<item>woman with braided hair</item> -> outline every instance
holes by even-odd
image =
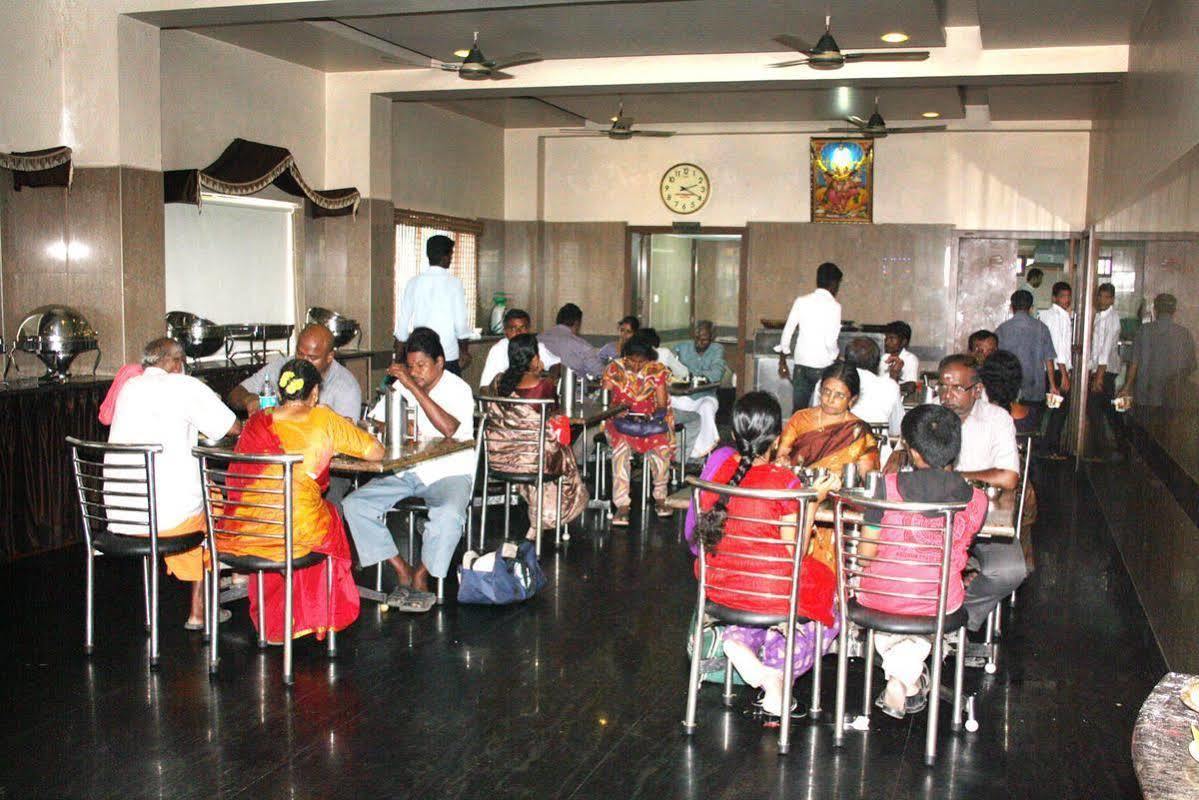
[[[701,511],[694,527],[694,536],[703,544],[709,588],[707,599],[729,608],[772,615],[786,615],[788,600],[746,593],[785,594],[792,568],[787,563],[761,561],[758,556],[778,557],[777,540],[794,541],[798,538],[795,524],[781,526],[753,520],[777,520],[794,524],[799,514],[796,501],[757,500],[737,497],[726,502],[709,493],[700,493]],[[733,408],[734,448],[722,448],[711,455],[702,476],[711,482],[749,489],[779,490],[800,488],[801,482],[790,470],[774,463],[782,426],[782,412],[777,400],[766,392],[751,392],[738,399]],[[776,716],[781,713],[785,635],[781,629],[725,626],[719,630],[724,652],[745,682],[763,690],[762,710]],[[833,606],[835,575],[833,564],[810,552],[804,556],[797,607],[799,616],[821,622],[826,628],[822,653],[835,641],[837,629]],[[812,667],[817,651],[815,621],[797,627],[792,671],[797,678]],[[840,484],[837,477],[829,476],[814,485],[820,502]],[[752,538],[770,540],[773,544],[756,544]]]
[[[484,403],[487,420],[486,444],[490,468],[495,471],[523,474],[536,473],[538,466],[536,448],[530,446],[530,432],[535,432],[541,423],[541,410],[538,406]],[[557,395],[555,381],[542,376],[544,367],[540,357],[538,340],[533,334],[519,334],[508,341],[509,367],[492,381],[488,392],[497,398],[552,399]],[[562,475],[562,522],[567,525],[582,513],[589,498],[570,448],[569,423],[557,413],[556,405],[547,410],[547,431],[544,464],[546,474],[552,476]],[[557,524],[557,484],[555,479],[547,478],[543,486],[541,529],[555,528]],[[536,484],[516,484],[515,489],[532,511],[538,502]],[[537,527],[531,519],[527,539],[536,540]]]

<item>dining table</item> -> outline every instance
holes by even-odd
[[[674,382],[669,385],[669,393],[671,396],[682,397],[692,396],[706,393],[715,392],[719,385],[707,382],[695,385],[689,382]]]

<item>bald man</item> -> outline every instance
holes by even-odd
[[[351,372],[334,359],[335,351],[332,334],[326,327],[313,324],[302,329],[297,342],[295,357],[311,362],[321,374],[323,379],[319,403],[352,420],[357,420],[361,413],[361,390],[358,382]],[[280,355],[233,389],[226,400],[234,408],[251,414],[258,410],[260,392],[268,380],[276,386],[283,365],[290,357]]]

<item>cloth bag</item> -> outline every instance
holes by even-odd
[[[537,560],[534,543],[529,541],[522,541],[516,549],[515,557],[504,557],[503,548],[494,552],[494,560],[491,570],[485,572],[462,566],[458,570],[459,589],[458,602],[464,604],[493,605],[506,605],[525,601],[545,587],[548,581]]]

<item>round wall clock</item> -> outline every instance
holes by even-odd
[[[660,195],[663,202],[671,211],[681,214],[691,214],[701,209],[706,203],[710,195],[711,187],[708,177],[704,170],[694,164],[683,162],[670,167],[664,174],[660,183]]]

